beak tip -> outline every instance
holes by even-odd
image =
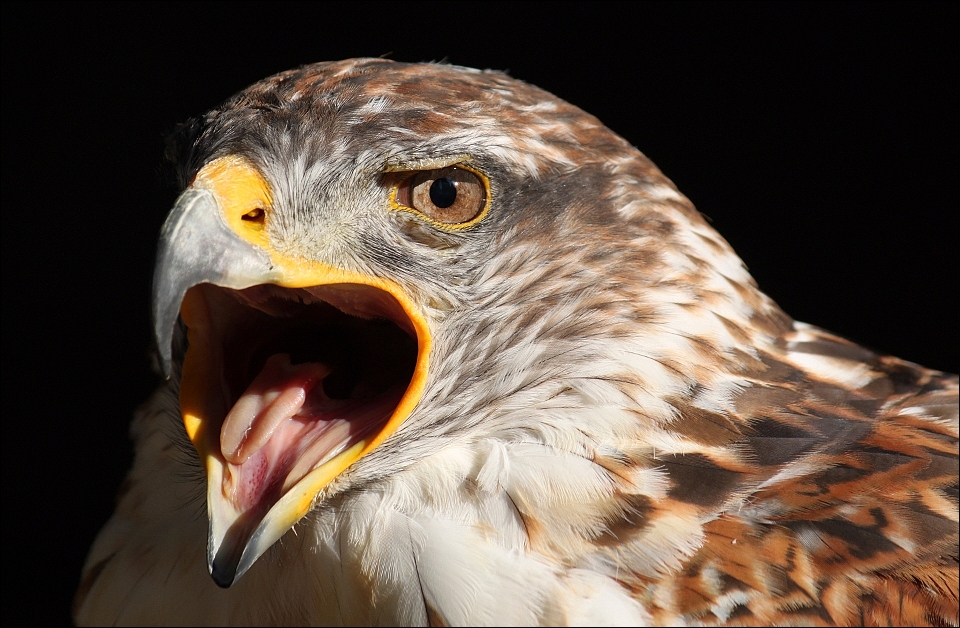
[[[209,563],[209,569],[211,577],[218,586],[225,589],[229,588],[242,577],[251,566],[255,559],[251,560],[246,556],[247,552],[238,559],[236,555],[224,557],[219,556]]]
[[[208,552],[208,568],[212,579],[218,586],[225,589],[231,587],[238,577],[237,571],[238,563],[237,557],[227,552],[221,551],[215,556]]]
[[[249,537],[243,533],[245,526],[241,525],[230,529],[217,544],[211,527],[208,542],[208,567],[211,577],[220,588],[229,588],[245,574],[262,552],[256,550],[259,535],[255,533]]]
[[[215,584],[221,588],[226,589],[231,587],[235,580],[235,573],[227,569],[218,569],[215,565],[210,571],[212,579],[214,580]]]

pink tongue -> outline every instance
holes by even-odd
[[[290,355],[279,352],[269,358],[261,371],[235,404],[225,419],[221,431],[221,450],[225,459],[232,464],[241,465],[264,446],[279,426],[299,412],[312,388],[331,372],[329,368],[319,363],[290,364]]]

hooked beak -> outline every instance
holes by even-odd
[[[269,237],[271,203],[268,183],[252,165],[238,157],[225,157],[206,165],[176,202],[161,231],[154,281],[153,312],[156,338],[165,375],[180,373],[180,408],[186,431],[207,473],[208,567],[217,585],[228,587],[310,510],[322,490],[395,431],[416,406],[424,389],[431,340],[426,320],[419,307],[397,283],[321,261],[280,254],[272,248]],[[187,349],[177,370],[172,351],[179,317],[186,328]]]

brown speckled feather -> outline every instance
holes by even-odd
[[[956,414],[957,379],[894,358],[879,356],[820,330],[806,327],[798,333],[785,334],[782,345],[786,356],[762,358],[776,378],[744,391],[746,427],[743,431],[741,459],[753,461],[753,469],[733,475],[723,472],[732,466],[697,460],[704,474],[687,495],[677,495],[678,502],[703,502],[696,487],[720,485],[709,479],[714,473],[730,484],[738,480],[755,486],[741,506],[724,510],[704,526],[704,543],[679,571],[665,579],[636,585],[654,609],[668,618],[680,615],[689,621],[743,625],[956,625],[958,609],[957,505],[958,473]],[[869,371],[858,389],[795,369],[788,359],[798,353],[869,365]]]
[[[91,552],[77,601],[77,623],[486,624],[958,625],[958,379],[865,349],[791,318],[761,292],[731,248],[648,159],[590,115],[535,87],[491,71],[362,59],[307,66],[263,80],[185,128],[175,152],[185,188],[204,165],[223,156],[242,156],[268,183],[273,197],[264,241],[271,252],[395,282],[428,322],[432,346],[422,397],[395,433],[317,492],[313,509],[227,590],[216,589],[206,572],[202,466],[184,432],[177,400],[184,347],[183,328],[174,339],[174,376],[143,409],[133,426],[138,456],[113,517]],[[466,229],[445,228],[389,205],[392,172],[430,169],[438,161],[468,165],[489,180],[490,212]],[[297,301],[277,289],[269,297]]]

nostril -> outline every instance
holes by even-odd
[[[241,216],[242,220],[257,226],[262,227],[265,219],[265,212],[263,208],[258,207]]]

